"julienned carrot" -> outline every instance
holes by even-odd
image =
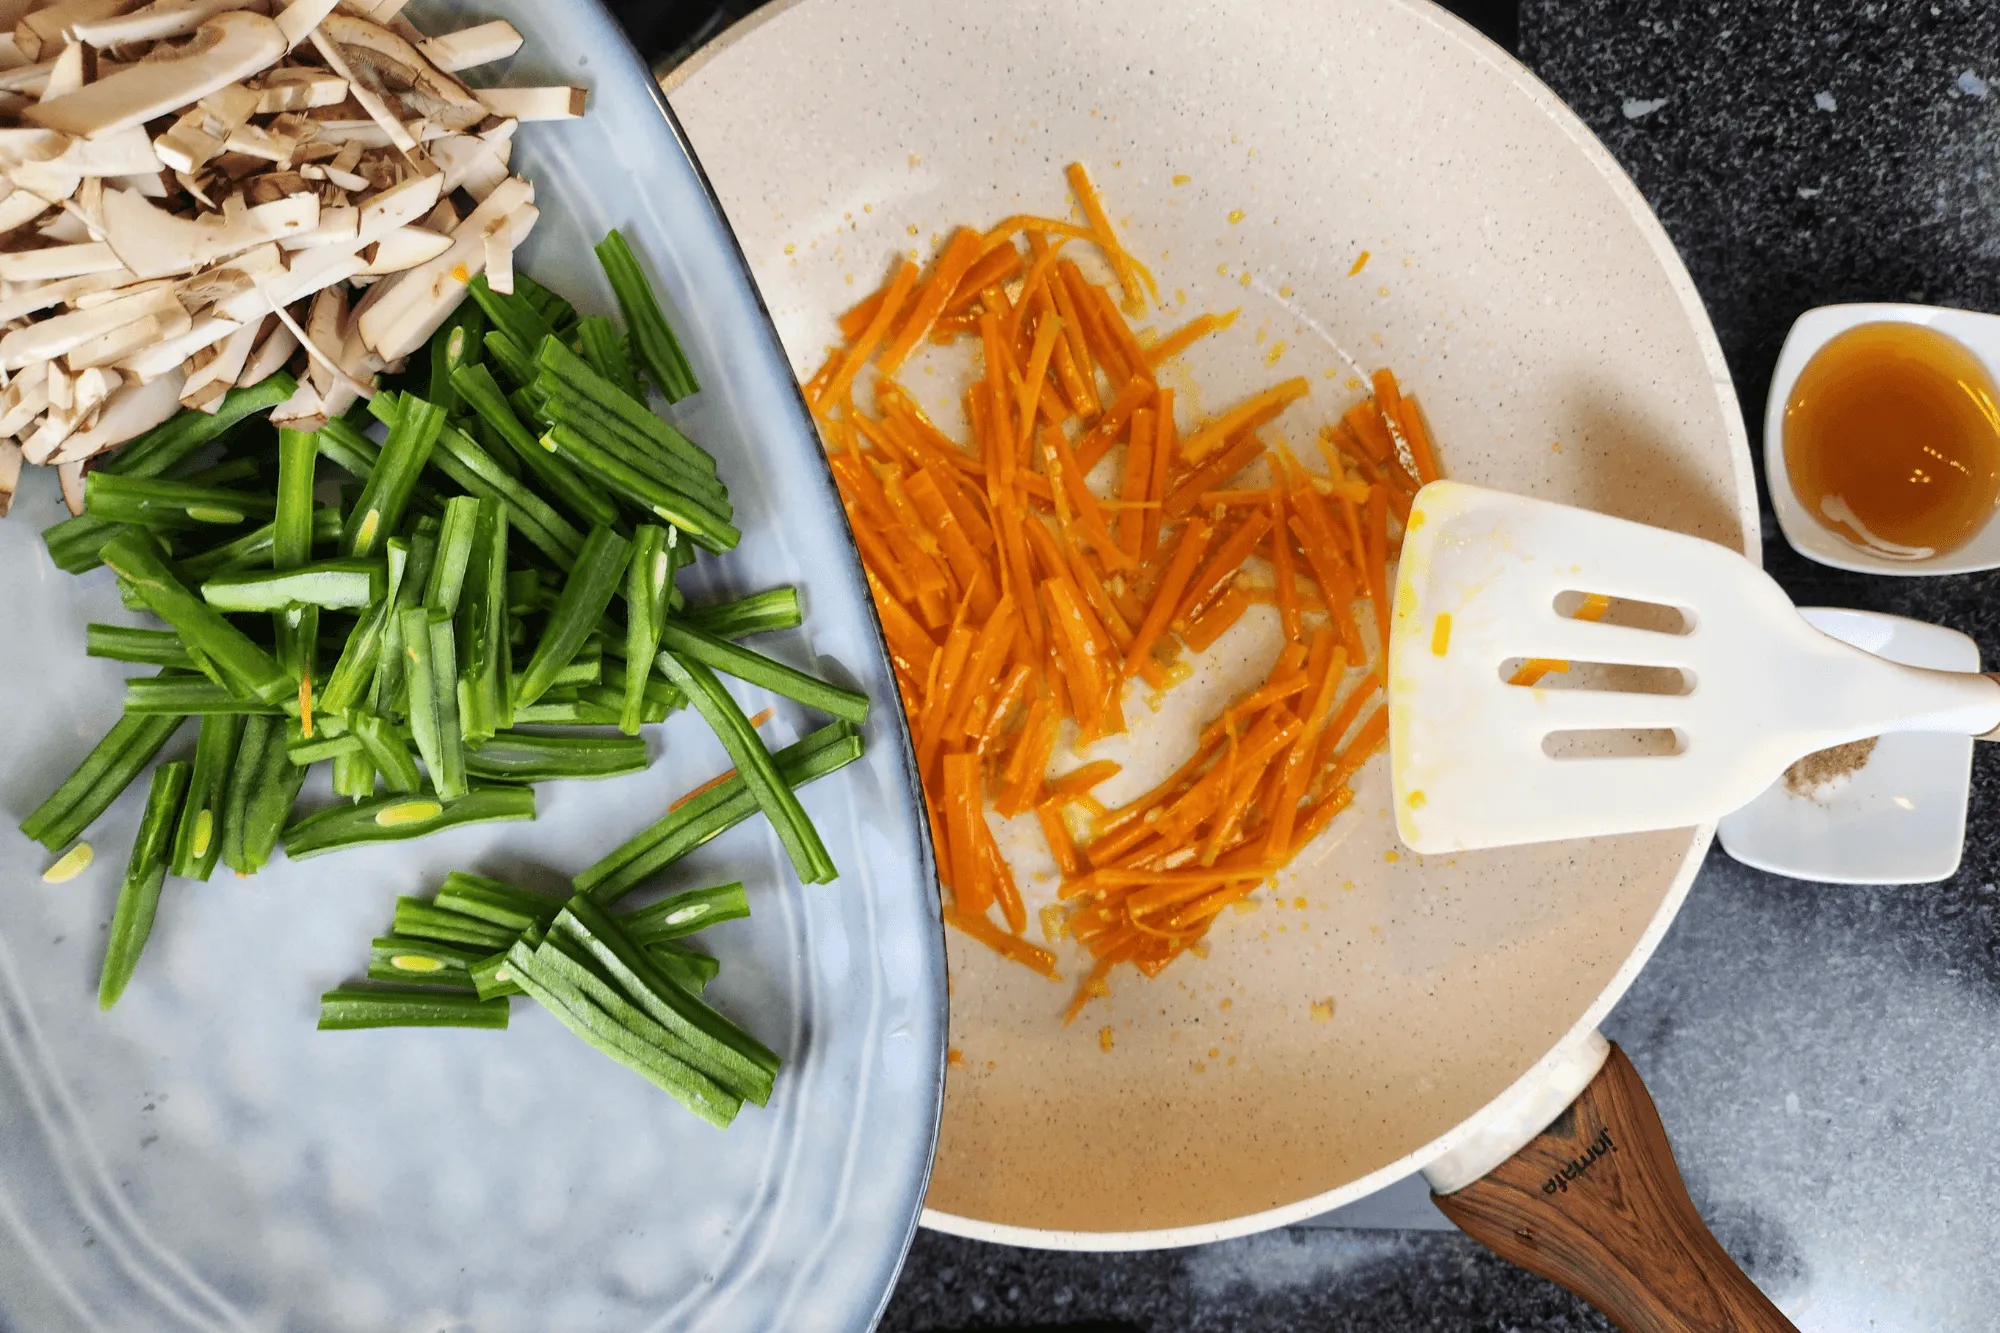
[[[980,253],[980,237],[970,229],[960,228],[937,260],[895,338],[882,352],[877,368],[884,377],[892,377],[908,356],[923,340]]]
[[[1555,659],[1528,659],[1510,677],[1508,683],[1517,686],[1533,686],[1549,673],[1566,673],[1570,667],[1568,661]],[[1571,618],[1593,622],[1601,620],[1610,608],[1611,599],[1600,594],[1589,594],[1571,614]]]
[[[1240,311],[1232,310],[1222,314],[1206,313],[1199,315],[1146,349],[1147,363],[1155,367],[1186,350],[1191,345],[1208,334],[1226,329],[1232,325]]]
[[[1202,427],[1182,442],[1182,454],[1191,463],[1199,464],[1227,441],[1245,432],[1254,430],[1282,413],[1291,403],[1309,392],[1309,384],[1302,376],[1282,382],[1254,396]]]
[[[1055,956],[1022,940],[1029,912],[983,813],[987,790],[1004,817],[1034,812],[1063,877],[1059,906],[1041,909],[1051,939],[1068,934],[1092,959],[1070,1013],[1102,994],[1120,962],[1150,977],[1202,943],[1219,911],[1256,890],[1350,802],[1353,772],[1381,746],[1387,715],[1375,703],[1380,670],[1347,683],[1370,659],[1355,620],[1357,590],[1385,612],[1387,568],[1416,487],[1436,476],[1435,451],[1415,404],[1387,373],[1373,377],[1372,395],[1318,437],[1329,475],[1310,477],[1280,444],[1269,479],[1241,476],[1266,454],[1255,432],[1306,391],[1298,379],[1257,392],[1181,441],[1172,391],[1158,387],[1158,370],[1199,339],[1230,327],[1235,313],[1202,315],[1142,347],[1127,320],[1151,278],[1120,243],[1085,171],[1070,172],[1088,226],[1021,214],[982,234],[960,228],[923,269],[909,263],[840,319],[845,339],[807,384],[878,607],[926,789],[941,876],[954,892],[946,920],[1012,959],[1054,977]],[[1054,748],[1066,734],[1078,750],[1123,727],[1126,683],[1135,675],[1164,691],[1190,669],[1168,666],[1182,646],[1200,651],[1258,602],[1274,605],[1286,642],[1266,676],[1204,727],[1183,767],[1136,800],[1111,812],[1088,793],[1116,768],[1101,760],[1048,780]],[[925,340],[942,347],[977,345],[986,366],[961,395],[972,448],[939,429],[892,374]],[[1086,277],[1068,240],[1094,244],[1117,276],[1117,294]],[[1090,472],[1121,444],[1126,452],[1111,498],[1090,490]],[[1093,814],[1093,837],[1079,847],[1066,820],[1069,804]],[[873,414],[855,404],[857,376],[875,361]],[[1270,580],[1246,564],[1253,554],[1268,560]]]
[[[820,396],[813,400],[814,410],[822,412],[846,398],[860,369],[869,359],[888,330],[915,283],[918,270],[913,262],[906,261],[893,278],[884,296],[861,335],[854,339],[841,366]]]

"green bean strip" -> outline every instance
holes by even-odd
[[[226,544],[176,561],[176,567],[184,581],[198,583],[215,576],[268,566],[275,548],[275,524],[267,524]],[[321,506],[314,514],[314,543],[316,547],[339,544],[342,532],[342,521],[338,510]]]
[[[465,761],[467,774],[480,780],[535,783],[568,779],[606,779],[642,772],[648,765],[645,741],[638,738],[530,734],[516,731],[498,734],[481,747],[468,751]]]
[[[517,272],[515,276],[516,295],[526,300],[554,330],[558,336],[566,336],[578,322],[578,315],[573,305],[564,297],[539,283],[527,274]]]
[[[551,688],[574,687],[598,684],[603,680],[604,663],[601,647],[595,644],[588,644],[556,674]]]
[[[797,628],[804,621],[796,588],[785,586],[750,595],[730,602],[687,608],[679,618],[683,623],[705,631],[719,638],[734,640],[754,634]]]
[[[288,568],[218,575],[201,584],[202,599],[217,610],[230,614],[266,611],[282,614],[290,607],[353,610],[366,608],[381,600],[386,570],[384,559],[338,559]],[[302,619],[290,629],[302,635],[305,627]]]
[[[437,523],[421,518],[409,540],[409,560],[393,611],[385,618],[378,665],[370,690],[370,710],[383,717],[405,716],[402,706],[406,694],[404,645],[400,618],[403,613],[418,606],[437,548]]]
[[[618,921],[635,942],[643,946],[681,938],[725,921],[747,918],[751,913],[744,885],[739,881],[712,887],[694,889],[671,895],[643,908],[619,916]]]
[[[678,458],[702,476],[715,477],[717,467],[712,456],[652,411],[644,402],[629,396],[594,371],[584,361],[558,340],[548,339],[535,346],[535,358],[544,373],[574,395],[588,401],[649,439],[664,453]]]
[[[699,386],[689,363],[631,249],[620,232],[613,229],[595,249],[623,313],[638,357],[669,402],[676,402],[698,391]]]
[[[278,481],[274,526],[273,571],[297,571],[312,558],[313,486],[319,445],[313,434],[282,428],[278,430]],[[223,609],[269,609],[274,611],[278,661],[294,680],[307,681],[313,677],[318,633],[318,609],[329,604],[307,596],[293,600],[311,603],[311,610],[301,604],[263,608],[236,607]],[[203,596],[213,605],[219,605],[204,583]]]
[[[537,925],[545,927],[562,909],[564,901],[501,881],[460,871],[448,873],[434,900],[435,907],[486,921],[500,928],[518,933]]]
[[[323,993],[317,1028],[321,1031],[355,1030],[396,1027],[449,1027],[506,1030],[510,1009],[504,999],[487,1002],[469,994],[348,987]]]
[[[863,694],[831,684],[678,620],[663,624],[660,639],[665,649],[858,726],[867,722],[870,700]],[[662,670],[672,670],[662,663]]]
[[[646,879],[757,812],[758,806],[740,773],[691,798],[574,878],[574,887],[601,905],[612,903],[643,883]],[[831,773],[862,757],[864,741],[850,724],[837,721],[774,755],[781,776],[794,789]]]
[[[507,971],[512,981],[590,1046],[649,1080],[694,1114],[718,1128],[727,1128],[739,1111],[741,1102],[709,1077],[628,1029],[567,978],[556,954],[544,963],[525,942],[517,942],[507,954]]]
[[[473,549],[457,617],[456,636],[464,658],[458,683],[461,726],[467,745],[482,745],[511,724],[511,656],[506,641],[507,625],[506,602],[509,523],[506,509],[497,502],[482,500],[479,506]]]
[[[577,699],[556,699],[546,695],[543,700],[531,705],[517,706],[515,710],[516,726],[616,727],[620,720],[620,708],[615,704],[594,702]]]
[[[496,500],[506,507],[511,522],[560,569],[569,570],[583,541],[583,534],[547,502],[505,469],[498,457],[489,453],[456,427],[447,425],[440,435],[438,448],[431,461],[454,482],[476,497]]]
[[[592,530],[564,587],[528,666],[516,682],[514,695],[517,707],[534,704],[554,683],[561,668],[569,663],[602,619],[621,582],[633,546],[609,528],[601,526]]]
[[[464,797],[448,806],[427,794],[397,795],[351,806],[339,807],[304,818],[285,832],[287,856],[296,861],[347,847],[381,842],[404,841],[447,829],[478,823],[533,820],[536,811],[533,789],[498,786],[475,787]]]
[[[190,782],[176,832],[172,852],[171,871],[177,877],[207,882],[222,851],[222,817],[232,768],[240,740],[244,720],[232,715],[216,715],[203,718],[197,743]]]
[[[126,712],[132,715],[214,716],[281,715],[283,707],[238,695],[198,674],[163,674],[149,678],[127,678],[124,704]]]
[[[326,712],[345,713],[358,704],[379,667],[381,641],[401,589],[410,554],[409,544],[400,538],[391,538],[385,544],[385,583],[383,597],[358,619],[321,692],[318,706]]]
[[[174,831],[189,781],[191,766],[185,761],[162,764],[154,773],[142,821],[115,908],[99,982],[99,1009],[109,1011],[122,995],[134,973],[153,926],[161,890],[165,880]]]
[[[521,932],[439,905],[433,901],[404,896],[398,899],[395,908],[393,930],[398,935],[432,940],[484,950],[507,948]]]
[[[194,662],[172,630],[153,630],[93,623],[86,627],[86,653],[89,657],[194,671]]]
[[[243,720],[236,753],[232,763],[221,816],[221,862],[239,875],[248,875],[254,872],[246,851],[250,804],[261,780],[263,760],[274,734],[283,737],[282,727],[276,718],[252,716]]]
[[[52,852],[61,850],[90,826],[126,789],[180,727],[183,717],[124,715],[117,721],[74,771],[47,800],[20,824],[23,833]]]
[[[377,770],[370,756],[364,747],[352,752],[334,755],[332,766],[332,788],[335,795],[354,801],[371,799],[375,794],[377,782]]]
[[[453,377],[453,385],[462,399],[508,447],[535,478],[544,491],[571,514],[591,525],[611,525],[618,517],[617,507],[563,462],[548,453],[518,417],[485,365],[465,367]]]
[[[573,899],[552,924],[544,950],[561,941],[575,946],[646,1014],[690,1047],[689,1062],[738,1096],[762,1106],[766,1104],[781,1061],[775,1053],[719,1013],[664,979],[644,950],[634,943],[610,916],[585,899]]]
[[[594,371],[636,400],[644,402],[645,390],[635,370],[629,341],[607,317],[589,316],[579,320],[575,333],[576,348]]]
[[[802,883],[829,883],[839,875],[820,837],[790,786],[786,783],[745,714],[707,665],[682,653],[662,652],[659,664],[702,715],[734,761],[741,777],[783,842]]]
[[[635,426],[624,417],[566,384],[549,371],[536,381],[546,405],[544,415],[554,423],[564,424],[626,465],[690,497],[725,520],[733,515],[726,488],[711,468],[699,466],[681,454],[665,450],[654,433]]]
[[[642,676],[641,721],[650,723],[662,721],[686,702],[680,693],[656,671]],[[633,675],[622,660],[610,660],[602,664],[602,684],[605,689],[616,692],[621,708]]]
[[[509,968],[506,950],[487,955],[472,966],[469,973],[476,992],[482,1001],[527,993],[514,978]]]
[[[659,649],[661,633],[666,619],[675,566],[673,547],[678,544],[674,530],[644,524],[636,531],[633,555],[627,569],[625,595],[627,610],[625,650],[628,663],[650,664]],[[637,735],[641,724],[648,671],[644,670],[628,671],[620,727],[628,735]]]
[[[534,348],[546,337],[554,337],[554,327],[527,298],[519,294],[494,292],[484,274],[480,274],[468,285],[468,293],[494,329],[525,348]]]
[[[699,997],[704,993],[707,985],[720,971],[719,961],[671,941],[661,941],[644,947],[645,953],[665,978],[691,995]]]
[[[432,782],[442,800],[449,802],[461,799],[468,790],[462,725],[459,704],[459,679],[455,630],[451,619],[437,611],[430,611],[429,620],[431,685],[434,692],[438,751],[442,766],[431,771]]]
[[[489,330],[483,341],[487,353],[516,383],[525,386],[533,380],[535,373],[535,363],[528,345],[524,345],[499,329]]]
[[[403,647],[403,663],[406,688],[405,708],[414,744],[432,781],[435,785],[444,766],[442,732],[438,715],[430,613],[421,607],[398,614]]]
[[[329,420],[314,436],[319,454],[363,483],[371,480],[382,448],[344,417]]]
[[[348,735],[330,737],[322,735],[290,742],[287,748],[287,761],[296,766],[305,767],[318,762],[329,761],[345,756],[363,753],[364,747],[358,736]]]
[[[258,770],[256,785],[245,804],[242,840],[243,871],[254,874],[266,865],[275,851],[306,777],[306,769],[291,764],[288,754],[289,736],[283,723],[271,728]]]
[[[217,682],[267,703],[277,703],[293,692],[292,682],[275,660],[182,584],[169,567],[155,542],[143,532],[127,531],[104,545],[102,559],[122,578],[130,582],[151,610],[179,631],[185,645]]]
[[[130,477],[156,477],[165,475],[251,415],[271,409],[297,392],[294,377],[281,371],[254,386],[229,390],[213,415],[196,410],[184,410],[96,463],[93,475],[115,474]],[[52,526],[44,532],[44,541],[56,566],[71,574],[81,574],[99,566],[98,551],[117,530],[115,526],[87,513]]]
[[[444,986],[473,991],[470,969],[483,955],[478,952],[415,937],[388,935],[371,941],[371,957],[367,974],[370,980],[434,986]]]
[[[253,457],[238,457],[219,462],[211,466],[183,473],[177,469],[168,479],[206,487],[233,487],[245,482],[258,482],[264,477],[264,460]]]
[[[449,616],[456,615],[468,565],[471,561],[479,520],[479,501],[470,497],[454,497],[447,502],[439,537],[438,552],[424,591],[423,602],[427,609]]]
[[[719,554],[732,549],[740,542],[741,531],[680,491],[634,469],[566,425],[557,424],[543,436],[543,446],[640,509],[679,527],[704,548]]]
[[[156,478],[136,478],[94,471],[85,479],[86,515],[113,523],[143,527],[157,532],[176,531],[200,531],[239,526],[251,520],[269,521],[277,505],[274,497],[235,489],[207,487]]]
[[[444,412],[422,400],[405,396],[401,415],[386,440],[374,471],[364,488],[347,526],[348,556],[365,557],[375,553],[383,541],[397,532],[403,516],[444,423]]]
[[[415,758],[411,756],[408,746],[391,725],[372,713],[357,707],[349,712],[352,733],[359,741],[387,790],[393,794],[410,794],[421,790],[422,780]]]
[[[477,302],[462,302],[433,336],[429,348],[429,387],[425,397],[450,415],[458,409],[457,395],[451,384],[451,374],[460,367],[480,360],[484,353],[484,337],[488,324],[484,311]]]

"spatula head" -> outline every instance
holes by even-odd
[[[1706,541],[1574,508],[1451,482],[1438,482],[1419,493],[1407,526],[1395,595],[1389,661],[1393,785],[1399,833],[1414,850],[1428,853],[1702,824],[1748,802],[1805,753],[1891,729],[1980,730],[2000,720],[2000,694],[1989,681],[1895,666],[1826,636],[1803,621],[1778,585],[1739,553]],[[1538,660],[1578,664],[1526,684],[1520,665]],[[1584,598],[1616,599],[1602,624],[1575,616]]]

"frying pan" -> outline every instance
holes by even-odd
[[[956,225],[1068,209],[1062,166],[1086,161],[1128,243],[1160,277],[1163,307],[1143,321],[1164,332],[1201,310],[1243,310],[1230,331],[1197,344],[1174,386],[1188,425],[1285,376],[1307,375],[1314,392],[1272,428],[1300,448],[1357,396],[1352,362],[1392,366],[1423,403],[1450,475],[1683,531],[1757,554],[1756,498],[1744,430],[1714,332],[1670,243],[1614,160],[1555,97],[1503,51],[1422,0],[1020,0],[797,0],[761,11],[675,73],[669,94],[735,226],[797,372],[810,374],[836,337],[834,317],[874,288],[900,253],[926,253]],[[951,938],[953,1067],[925,1222],[947,1232],[1019,1245],[1123,1250],[1209,1241],[1298,1221],[1426,1167],[1449,1215],[1494,1249],[1573,1286],[1632,1328],[1787,1326],[1701,1228],[1636,1073],[1594,1032],[1667,930],[1710,841],[1710,827],[1423,859],[1397,847],[1381,759],[1359,778],[1354,804],[1251,911],[1217,925],[1208,959],[1179,961],[1151,983],[1127,976],[1067,1029],[1062,990],[958,936]],[[1095,750],[1128,765],[1099,795],[1115,806],[1184,754],[1192,724],[1268,666],[1277,635],[1273,617],[1241,624],[1121,747]],[[960,373],[942,358],[901,377],[954,430]],[[1030,899],[1054,897],[1046,855],[1025,837],[1007,843]]]

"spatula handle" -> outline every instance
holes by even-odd
[[[1603,1068],[1566,1112],[1518,1153],[1472,1185],[1433,1200],[1454,1224],[1504,1259],[1557,1282],[1588,1301],[1630,1333],[1797,1333],[1796,1329],[1741,1271],[1710,1233],[1689,1198],[1653,1102],[1628,1058],[1614,1044]]]

